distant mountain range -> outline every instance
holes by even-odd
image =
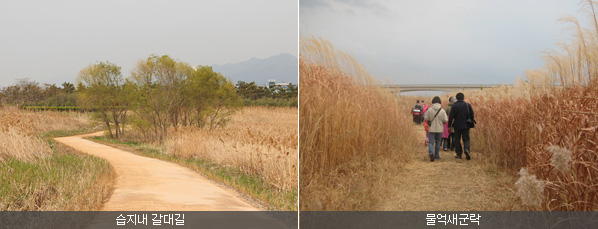
[[[281,54],[264,59],[253,58],[244,62],[236,63],[232,63],[221,65],[212,65],[214,71],[219,72],[229,79],[235,84],[239,81],[251,82],[253,81],[258,85],[266,85],[269,80],[276,80],[276,83],[292,83],[297,86],[298,78],[298,58],[288,53]]]

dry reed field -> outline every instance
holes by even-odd
[[[234,115],[229,123],[223,128],[218,128],[211,130],[195,128],[186,128],[177,130],[165,143],[166,153],[183,158],[196,158],[210,161],[222,165],[236,167],[248,174],[260,176],[280,190],[288,191],[297,189],[297,139],[298,113],[297,108],[281,108],[247,107]]]
[[[515,184],[523,203],[530,205],[530,209],[547,210],[598,210],[598,144],[597,132],[598,122],[596,111],[598,107],[598,88],[590,86],[582,86],[545,90],[529,86],[518,86],[513,89],[497,89],[471,95],[471,103],[476,109],[476,118],[479,124],[472,133],[472,146],[474,150],[482,153],[493,163],[503,168],[510,169],[514,175],[519,170],[520,182]]]
[[[377,81],[373,78],[349,55],[336,51],[330,43],[321,39],[302,37],[300,39],[301,48],[300,59],[300,172],[300,210],[370,210],[376,208],[388,188],[387,182],[403,164],[411,159],[409,155],[413,150],[415,140],[413,123],[407,109],[398,105],[405,103],[375,87]]]
[[[479,124],[472,133],[472,147],[498,165],[511,171],[514,176],[518,173],[519,179],[514,185],[521,200],[530,210],[561,211],[598,211],[598,24],[596,24],[595,6],[592,1],[586,1],[593,23],[590,29],[582,28],[574,18],[567,18],[575,32],[571,41],[562,45],[562,51],[550,51],[545,54],[546,68],[526,72],[527,82],[521,81],[512,88],[504,87],[470,94],[469,98],[476,111],[476,119]]]
[[[39,136],[37,136],[38,133],[61,130],[72,130],[90,127],[89,116],[85,114],[77,113],[64,113],[47,111],[45,112],[32,112],[20,110],[15,107],[11,107],[7,106],[0,109],[0,140],[0,162],[9,158],[15,158],[20,160],[31,161],[35,158],[41,158],[50,155],[51,151],[47,143]]]
[[[0,210],[98,210],[102,202],[111,192],[111,183],[114,177],[110,167],[107,162],[93,157],[81,154],[67,147],[57,144],[48,138],[44,137],[45,134],[58,131],[69,131],[91,127],[88,114],[52,112],[34,112],[20,110],[14,107],[2,107],[0,113]]]

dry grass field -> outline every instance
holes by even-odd
[[[136,130],[129,130],[123,139],[118,140],[105,137],[94,137],[89,139],[145,156],[170,161],[195,170],[210,179],[224,184],[239,191],[265,208],[273,210],[297,210],[298,182],[297,168],[298,158],[298,112],[297,108],[281,107],[245,107],[235,113],[225,127],[212,129],[191,127],[176,128],[172,127],[168,130],[169,134],[163,144],[143,142],[143,135]]]
[[[89,116],[85,114],[77,113],[64,113],[47,111],[45,112],[32,112],[20,110],[15,107],[6,106],[0,109],[0,140],[0,162],[9,158],[13,158],[25,161],[31,161],[37,158],[42,158],[51,154],[52,152],[47,143],[38,135],[39,133],[55,131],[67,131],[90,127]]]
[[[522,202],[531,210],[598,210],[598,136],[597,132],[598,122],[596,111],[598,107],[598,89],[594,86],[574,86],[566,88],[554,87],[549,90],[539,89],[529,85],[518,85],[513,89],[502,88],[471,94],[470,101],[476,110],[476,119],[479,124],[472,132],[472,150],[482,153],[490,163],[511,171],[512,176],[519,176],[519,180],[514,184]]]
[[[300,76],[300,209],[307,210],[374,210],[385,197],[385,193],[389,190],[388,183],[405,163],[411,160],[415,142],[414,126],[409,113],[410,108],[399,105],[408,103],[382,91],[374,86],[376,82],[351,56],[335,50],[330,43],[319,39],[301,37]]]
[[[0,210],[26,210],[30,211],[43,210],[98,210],[106,197],[110,196],[113,173],[108,163],[102,160],[76,152],[51,140],[49,136],[65,134],[91,127],[87,114],[52,112],[35,112],[19,110],[14,107],[2,107],[0,113]]]
[[[297,108],[281,108],[247,107],[235,114],[225,128],[210,130],[202,130],[195,128],[178,129],[165,143],[166,153],[183,158],[198,158],[224,165],[237,167],[247,174],[252,174],[261,176],[269,183],[281,190],[292,190],[297,188],[297,139],[298,113]]]
[[[575,18],[566,18],[574,32],[571,40],[561,44],[561,50],[552,50],[545,53],[546,67],[528,71],[523,79],[510,86],[465,92],[465,99],[473,105],[477,124],[471,133],[472,152],[477,156],[469,163],[480,163],[476,172],[493,179],[473,184],[466,189],[487,190],[502,188],[507,198],[492,196],[470,204],[471,208],[496,210],[493,203],[501,209],[557,211],[598,211],[598,20],[594,1],[585,1],[592,23],[588,28],[582,27]],[[335,51],[329,42],[311,38],[301,38],[300,75],[300,168],[301,210],[376,210],[376,203],[385,198],[385,185],[393,185],[391,163],[396,169],[409,161],[410,142],[422,142],[413,138],[414,130],[402,104],[413,104],[414,101],[393,100],[384,96],[374,87],[365,87],[376,83],[351,56]],[[408,171],[420,171],[410,165]],[[418,185],[422,182],[395,185]],[[456,208],[446,205],[447,210]],[[495,187],[487,189],[486,184]],[[418,204],[425,204],[426,198]]]
[[[589,16],[593,19],[590,28],[582,28],[575,18],[566,18],[574,31],[573,38],[567,43],[562,43],[562,49],[546,52],[545,58],[546,64],[544,68],[526,72],[526,81],[522,80],[512,88],[505,87],[469,94],[470,101],[476,109],[476,119],[479,124],[472,133],[472,146],[475,151],[484,152],[484,156],[500,167],[509,169],[513,175],[520,177],[515,184],[520,200],[531,210],[558,211],[598,211],[598,37],[598,27],[593,1],[586,1]]]

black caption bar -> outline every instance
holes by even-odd
[[[598,212],[532,212],[528,211],[510,212],[483,211],[477,212],[388,212],[371,212],[365,211],[343,212],[321,211],[300,211],[300,227],[309,229],[316,228],[330,229],[337,228],[349,229],[356,228],[427,228],[431,229],[436,228],[598,228]]]
[[[81,212],[68,211],[56,212],[21,212],[14,211],[10,212],[0,212],[0,229],[9,228],[262,228],[266,229],[275,228],[285,228],[294,229],[298,228],[298,213],[295,211],[269,211],[261,212],[255,211],[231,212],[221,211],[223,212],[171,211],[113,211],[99,212],[95,211]]]

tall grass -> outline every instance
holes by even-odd
[[[335,50],[331,43],[321,39],[301,37],[300,74],[300,184],[300,210],[361,210],[374,209],[379,200],[379,194],[384,191],[384,177],[410,159],[409,153],[415,143],[413,126],[406,108],[399,107],[397,99],[376,87],[377,83],[352,56]]]
[[[5,127],[9,125],[18,127],[27,132],[45,132],[61,130],[72,130],[90,127],[92,125],[89,120],[89,113],[73,112],[40,111],[35,112],[19,109],[13,106],[1,107],[0,118],[0,126]]]
[[[78,153],[72,149],[54,142],[47,133],[55,134],[62,131],[74,131],[91,127],[84,114],[75,113],[43,112],[35,112],[19,110],[13,107],[2,107],[0,111],[0,210],[99,210],[105,200],[111,193],[111,186],[114,179],[114,172],[106,161],[86,155]]]
[[[82,210],[87,211],[100,210],[104,203],[112,193],[112,188],[115,178],[115,174],[109,163],[101,159],[79,153],[68,147],[52,142],[52,155],[41,159],[26,161],[12,158],[0,163],[0,211],[78,211]]]
[[[476,110],[476,117],[478,124],[472,133],[472,147],[488,158],[504,168],[510,169],[514,173],[519,171],[520,178],[517,184],[518,192],[523,202],[529,204],[529,209],[554,211],[569,210],[598,210],[598,26],[594,1],[584,1],[590,13],[592,25],[590,29],[582,28],[575,18],[570,17],[563,20],[570,22],[574,32],[573,39],[566,43],[561,44],[562,50],[545,52],[546,68],[526,72],[527,81],[521,81],[513,88],[503,87],[470,94],[469,97]]]
[[[36,158],[43,158],[51,154],[52,152],[48,145],[38,133],[60,130],[74,130],[91,126],[85,114],[76,113],[42,112],[33,112],[21,110],[14,107],[7,106],[0,108],[0,162],[12,158],[30,162]]]
[[[211,179],[222,182],[260,202],[268,209],[297,211],[298,179],[297,171],[298,129],[298,110],[294,107],[245,107],[239,112],[235,113],[225,127],[213,129],[191,127],[170,129],[171,136],[165,140],[163,145],[138,142],[143,137],[134,131],[129,132],[123,141],[97,137],[92,139],[105,143],[114,144],[141,155],[171,161],[190,168],[201,173]]]
[[[188,158],[193,157],[211,161],[223,165],[234,166],[249,174],[259,175],[280,190],[291,190],[297,188],[297,117],[298,113],[296,108],[279,108],[245,107],[240,114],[235,114],[229,124],[224,128],[211,130],[194,128],[180,129],[164,143],[168,153],[179,157]]]

